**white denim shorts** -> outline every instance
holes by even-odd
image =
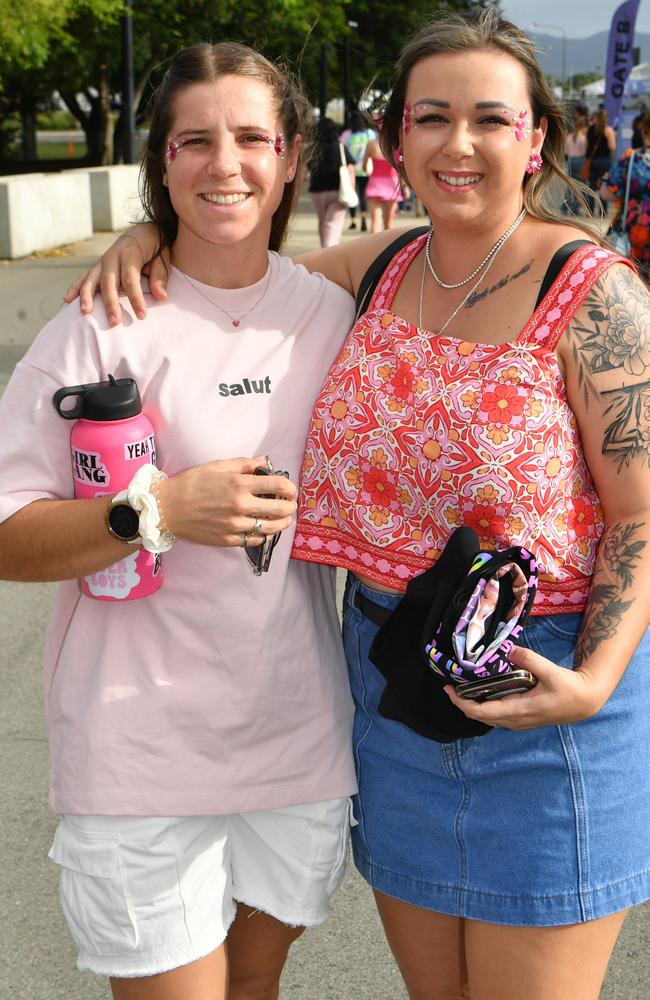
[[[189,963],[207,955],[225,941],[238,901],[269,914],[289,926],[317,926],[329,917],[329,899],[342,880],[347,864],[349,840],[349,802],[348,798],[225,816],[157,817],[63,816],[57,829],[49,857],[60,866],[60,895],[63,912],[78,950],[77,968],[120,979],[158,974]]]

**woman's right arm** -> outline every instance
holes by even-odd
[[[364,153],[362,164],[362,169],[365,173],[367,170],[368,164],[372,157],[380,151],[377,140],[372,139],[368,141]]]
[[[128,230],[117,239],[91,269],[78,279],[66,292],[65,301],[70,303],[79,295],[82,314],[92,313],[94,295],[99,287],[110,326],[117,326],[123,320],[118,295],[120,290],[127,295],[138,318],[145,318],[146,306],[140,283],[142,268],[148,267],[149,288],[154,298],[161,300],[166,298],[168,255],[164,253],[152,259],[158,246],[158,231],[153,223],[140,223]],[[358,237],[354,240],[336,246],[300,254],[293,259],[312,272],[318,272],[355,296],[360,281],[372,261],[398,235],[394,230]]]
[[[199,544],[214,546],[241,546],[244,534],[250,535],[248,544],[259,544],[264,534],[273,534],[290,526],[296,510],[296,486],[283,476],[260,477],[253,474],[255,468],[265,463],[264,455],[256,458],[218,461],[190,469],[162,481],[158,487],[160,510],[166,526],[177,537]],[[109,566],[135,549],[131,546],[112,537],[106,528],[105,517],[110,496],[88,500],[34,500],[0,523],[0,579],[27,582],[57,581],[85,576]],[[262,536],[251,535],[256,519],[260,519]],[[272,492],[278,499],[267,499]]]
[[[78,295],[82,314],[91,314],[93,307],[93,299],[96,289],[100,289],[110,326],[117,326],[123,319],[118,297],[120,289],[127,295],[138,318],[142,319],[146,314],[146,307],[141,285],[141,273],[148,263],[149,290],[154,298],[163,301],[167,296],[166,290],[169,262],[169,255],[166,251],[154,257],[159,245],[159,231],[154,223],[140,223],[125,231],[109,248],[91,269],[73,283],[64,296],[64,301],[70,304]]]

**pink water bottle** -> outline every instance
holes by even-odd
[[[70,439],[75,498],[86,499],[116,493],[127,488],[138,468],[147,463],[156,464],[154,429],[144,414],[137,385],[132,378],[116,379],[109,374],[108,381],[59,389],[53,397],[54,406],[63,418],[77,421],[72,429]],[[124,544],[125,554],[120,561],[80,580],[80,588],[85,595],[99,600],[114,601],[130,600],[148,596],[160,588],[163,578],[161,557],[148,552],[140,546]],[[76,403],[70,408],[63,409],[62,402],[70,397],[76,397]]]

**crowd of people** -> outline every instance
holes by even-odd
[[[195,45],[174,55],[155,96],[143,168],[146,221],[127,233],[67,295],[69,302],[28,349],[0,401],[0,579],[63,580],[46,645],[46,710],[50,750],[50,805],[61,817],[50,856],[59,867],[62,905],[83,968],[108,977],[116,1000],[278,1000],[280,975],[293,940],[328,917],[329,902],[345,873],[350,836],[355,864],[373,891],[385,933],[411,1000],[597,999],[625,914],[650,898],[650,773],[643,753],[650,716],[650,581],[643,564],[650,544],[649,292],[630,261],[609,247],[588,208],[589,189],[567,171],[566,117],[542,74],[530,38],[493,8],[435,16],[407,43],[397,63],[392,90],[364,144],[319,122],[319,142],[330,149],[310,174],[325,239],[344,225],[332,204],[342,168],[363,184],[371,233],[289,260],[280,253],[302,178],[312,116],[293,80],[255,51],[230,43]],[[525,554],[539,581],[526,627],[497,642],[506,674],[527,679],[526,690],[484,700],[467,699],[457,673],[430,669],[416,624],[424,580],[439,569],[434,597],[451,607],[448,548],[462,526],[478,539],[466,570],[511,550]],[[154,428],[160,477],[154,487],[73,500],[67,428],[50,403],[57,387],[98,382],[109,373],[135,378]],[[117,562],[130,545],[148,542],[152,525],[168,540],[163,587],[145,599],[105,604],[79,593],[76,579]],[[397,191],[414,191],[432,222],[424,232],[388,232]],[[574,157],[605,161],[610,128],[604,117],[572,129]],[[386,625],[395,633],[389,670],[412,701],[391,697],[375,650]],[[134,537],[116,535],[109,518],[115,502],[142,511]],[[585,208],[570,217],[548,203],[548,191],[559,179]],[[515,561],[506,562],[501,617],[519,597]],[[348,572],[341,636],[335,603],[334,568]],[[478,608],[480,586],[454,628],[455,656],[466,657],[460,627]],[[266,573],[251,574],[250,550],[274,542]]]

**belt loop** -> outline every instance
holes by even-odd
[[[348,570],[346,572],[346,579],[343,600],[343,607],[347,606],[356,609],[356,604],[355,600],[359,585],[359,581],[355,574]]]

